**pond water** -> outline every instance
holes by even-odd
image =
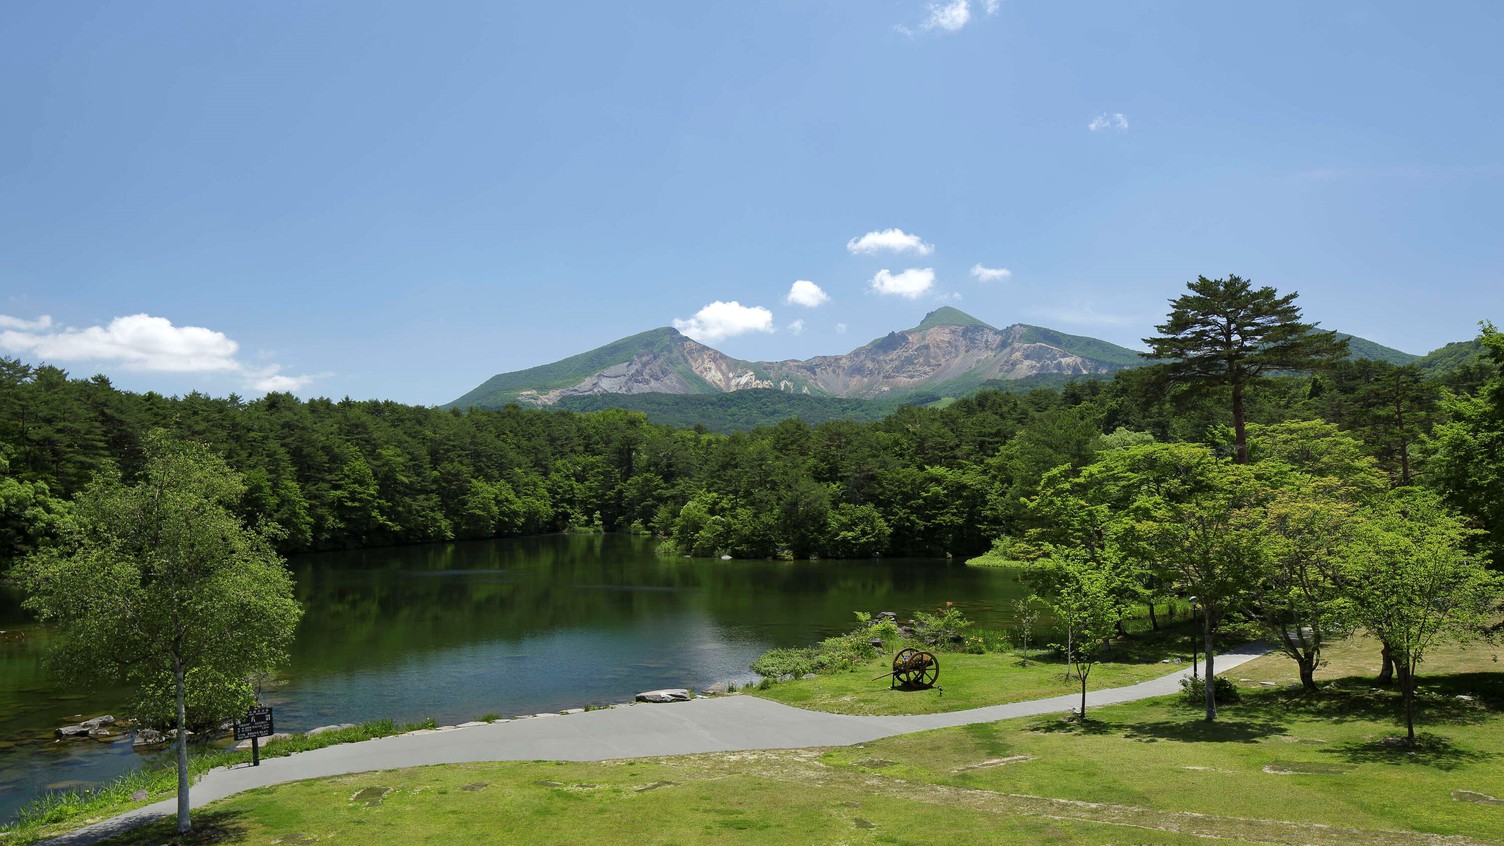
[[[638,691],[663,687],[704,688],[714,682],[750,679],[749,663],[768,648],[804,645],[852,627],[854,610],[895,610],[901,617],[953,601],[980,625],[1007,626],[1013,600],[1026,594],[1014,572],[933,560],[783,562],[668,558],[655,555],[655,539],[614,535],[563,535],[304,555],[290,561],[304,613],[284,676],[262,696],[275,710],[277,730],[299,731],[326,724],[388,718],[410,723],[431,717],[446,725],[491,713],[508,716],[627,701]],[[27,619],[14,588],[0,589],[0,821],[41,789],[97,784],[141,764],[127,742],[53,741],[52,728],[119,709],[125,693],[110,689],[74,690],[56,685],[42,666],[48,634]]]

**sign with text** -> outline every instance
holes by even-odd
[[[234,725],[234,739],[237,741],[271,736],[274,732],[272,708],[268,706],[258,706],[249,709],[243,721],[237,721]]]

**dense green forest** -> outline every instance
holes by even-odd
[[[786,421],[730,435],[657,424],[635,411],[443,410],[382,401],[308,400],[277,392],[256,400],[123,392],[102,376],[74,378],[59,368],[0,358],[0,567],[45,541],[68,512],[68,500],[101,472],[131,479],[142,468],[144,439],[156,429],[210,445],[247,478],[242,515],[280,525],[283,552],[534,534],[575,528],[654,531],[683,553],[755,557],[975,555],[1001,535],[1022,533],[1030,518],[1024,502],[1056,466],[1084,467],[1108,447],[1149,441],[1202,443],[1224,456],[1233,448],[1225,389],[1166,386],[1153,367],[1120,371],[1114,377],[1016,393],[985,390],[941,408],[904,406],[877,420]],[[1420,368],[1351,359],[1310,375],[1279,375],[1259,381],[1245,397],[1249,424],[1327,420],[1355,438],[1394,482],[1433,485],[1480,529],[1497,532],[1501,515],[1489,486],[1503,476],[1504,341],[1490,328],[1469,349],[1487,349],[1484,357],[1456,355],[1456,367]]]

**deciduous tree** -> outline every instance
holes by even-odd
[[[1392,649],[1395,662],[1403,667],[1400,677],[1404,699],[1408,741],[1414,743],[1416,671],[1426,655],[1437,643],[1468,639],[1481,633],[1500,596],[1500,579],[1465,549],[1470,533],[1462,518],[1447,509],[1433,491],[1402,487],[1365,514],[1346,559],[1347,594],[1355,620]]]
[[[240,477],[204,446],[171,441],[159,433],[148,440],[146,465],[139,481],[128,487],[111,475],[95,479],[75,500],[74,511],[58,545],[33,554],[19,568],[29,607],[63,633],[53,655],[56,666],[75,678],[109,678],[130,685],[138,694],[134,712],[145,722],[169,723],[177,729],[178,831],[189,831],[188,725],[216,722],[241,712],[253,701],[249,676],[266,671],[283,661],[301,611],[293,595],[292,578],[265,533],[272,527],[247,528],[232,510],[244,491]]]

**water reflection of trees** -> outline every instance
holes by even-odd
[[[293,657],[297,674],[356,669],[477,642],[524,639],[557,630],[629,631],[647,622],[691,613],[723,628],[759,630],[776,645],[794,645],[851,625],[853,610],[893,610],[901,613],[954,600],[983,618],[995,617],[1022,588],[1004,574],[930,562],[828,562],[721,561],[657,557],[652,539],[602,535],[573,535],[320,554],[295,558],[299,597],[307,609]]]

